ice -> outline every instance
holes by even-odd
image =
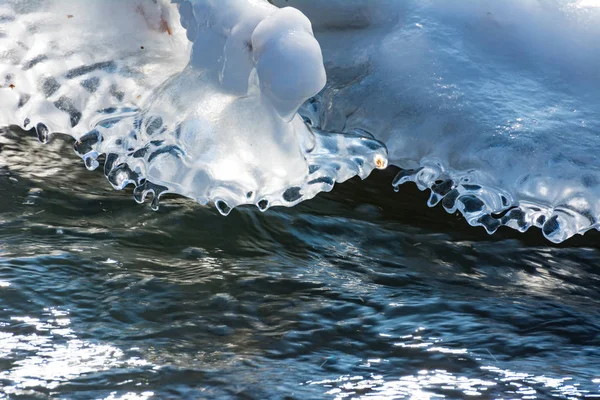
[[[48,141],[53,133],[64,133],[76,138],[75,148],[89,169],[98,168],[100,155],[105,155],[104,171],[111,183],[117,190],[133,183],[136,200],[142,202],[149,193],[154,194],[153,207],[158,207],[158,198],[165,193],[175,193],[192,198],[201,203],[214,203],[223,215],[240,204],[256,204],[262,211],[274,205],[291,206],[354,176],[366,177],[374,168],[386,166],[386,149],[382,144],[362,135],[331,133],[313,129],[296,113],[299,107],[323,88],[326,78],[320,47],[313,35],[310,21],[297,9],[276,7],[265,1],[236,0],[167,2],[150,0],[81,2],[56,0],[41,3],[34,1],[10,1],[2,7],[2,42],[7,50],[0,55],[0,76],[6,76],[11,85],[1,87],[0,124],[15,124],[25,128],[35,127],[41,141]]]
[[[514,0],[432,1],[351,1],[281,0],[274,3],[296,6],[313,20],[316,36],[322,46],[328,78],[327,86],[317,99],[316,126],[329,131],[365,130],[386,144],[391,164],[404,168],[393,184],[415,181],[422,190],[431,189],[430,205],[441,203],[450,212],[460,211],[472,225],[482,225],[491,233],[503,224],[522,231],[532,226],[540,227],[547,238],[556,242],[599,226],[600,206],[600,115],[600,14],[597,1]]]
[[[41,141],[49,140],[56,131],[76,137],[75,148],[90,169],[98,167],[104,154],[106,176],[117,189],[133,183],[138,202],[152,192],[156,199],[166,192],[181,194],[202,203],[214,203],[224,215],[241,204],[256,204],[262,211],[273,205],[291,206],[356,175],[364,178],[375,168],[384,168],[388,162],[402,169],[392,184],[396,188],[409,181],[432,193],[428,205],[441,204],[448,212],[461,212],[472,226],[483,226],[490,234],[503,225],[522,231],[534,226],[555,243],[600,226],[600,114],[600,3],[595,0],[402,0],[221,0],[133,1],[13,0],[0,2],[0,124],[35,128]]]

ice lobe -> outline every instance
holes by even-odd
[[[260,84],[261,93],[270,100],[282,118],[289,121],[293,118],[302,103],[319,92],[325,86],[326,78],[320,47],[314,38],[310,22],[304,15],[294,8],[284,8],[262,21],[256,28],[252,34],[252,44],[257,73]]]
[[[107,1],[86,8],[75,2],[9,2],[6,12],[11,16],[4,20],[9,41],[19,25],[35,19],[38,40],[50,43],[42,53],[22,54],[18,51],[0,55],[0,72],[12,73],[18,80],[32,82],[25,92],[34,106],[21,107],[15,95],[7,114],[3,109],[1,122],[36,128],[41,139],[47,140],[53,132],[67,133],[76,138],[75,149],[90,170],[99,167],[99,156],[105,154],[104,171],[112,185],[119,190],[130,184],[136,185],[134,196],[140,203],[149,193],[154,195],[153,208],[163,193],[177,193],[204,203],[213,202],[224,215],[240,204],[256,204],[262,211],[273,205],[291,206],[356,175],[365,178],[373,168],[386,166],[386,149],[381,143],[357,132],[334,134],[310,128],[311,121],[298,116],[297,109],[323,87],[326,79],[320,47],[313,35],[310,21],[295,8],[276,8],[265,0],[210,0],[176,1],[174,6],[165,1],[137,0],[130,2]],[[88,32],[88,21],[102,24],[102,28],[80,39],[75,34]],[[61,17],[71,24],[64,33],[60,28]],[[130,31],[131,35],[119,39],[118,34]],[[191,41],[190,51],[181,42]],[[172,21],[179,14],[180,25]]]
[[[187,28],[189,35],[194,42],[191,63],[194,67],[204,70],[218,81],[224,91],[241,96],[246,95],[252,84],[258,84],[262,97],[268,101],[286,121],[291,121],[302,103],[320,91],[325,84],[326,78],[320,46],[314,38],[310,21],[298,10],[290,7],[279,9],[263,1],[251,2],[236,0],[184,2],[180,7],[182,25]],[[250,77],[253,72],[257,77]]]

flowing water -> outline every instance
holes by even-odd
[[[57,137],[47,145],[38,144],[32,133],[4,130],[0,136],[0,398],[112,399],[229,398],[472,398],[600,398],[600,256],[597,231],[553,246],[537,230],[520,235],[505,227],[492,237],[481,228],[470,228],[461,217],[423,206],[427,195],[405,185],[395,194],[389,182],[396,171],[376,172],[366,182],[351,181],[292,209],[276,207],[262,213],[254,207],[238,207],[227,217],[184,198],[165,199],[157,213],[132,201],[130,191],[113,191],[100,171],[87,172],[72,151],[72,141]]]

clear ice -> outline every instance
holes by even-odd
[[[386,144],[390,164],[403,168],[393,183],[395,187],[409,181],[431,191],[429,205],[441,204],[449,212],[460,211],[471,225],[484,227],[491,233],[503,224],[521,231],[536,225],[550,241],[560,242],[575,234],[600,226],[600,1],[596,0],[383,0],[376,2],[365,0],[274,0],[275,5],[296,6],[310,18],[323,51],[329,83],[313,102],[319,106],[313,117],[315,126],[328,131],[365,131]]]
[[[215,1],[187,1],[177,4],[148,0],[126,1],[97,1],[58,0],[45,2],[11,1],[0,7],[0,75],[6,78],[0,92],[1,124],[14,124],[26,129],[34,126],[41,141],[48,141],[52,133],[66,133],[76,138],[75,149],[90,170],[98,168],[100,155],[105,155],[104,170],[111,184],[119,190],[133,183],[135,200],[142,202],[151,192],[155,209],[161,194],[175,193],[192,198],[203,204],[212,203],[224,214],[240,204],[254,204],[263,210],[275,205],[291,206],[354,176],[366,177],[376,167],[385,168],[387,154],[383,144],[363,135],[331,133],[314,129],[296,112],[302,104],[321,90],[326,80],[320,47],[313,35],[310,21],[297,9],[276,7],[264,1],[219,0]]]

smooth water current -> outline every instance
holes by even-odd
[[[507,229],[489,237],[482,228],[469,228],[462,218],[422,206],[428,196],[407,185],[395,194],[389,184],[395,171],[376,172],[365,182],[351,181],[294,208],[274,208],[263,214],[254,207],[235,209],[228,218],[184,198],[165,199],[158,213],[133,202],[131,191],[114,192],[99,170],[89,173],[73,153],[71,140],[56,139],[42,146],[29,133],[1,131],[0,140],[0,399],[109,399],[242,398],[249,399],[420,398],[600,398],[600,254],[597,231],[558,246],[547,243],[538,230],[523,235]]]

